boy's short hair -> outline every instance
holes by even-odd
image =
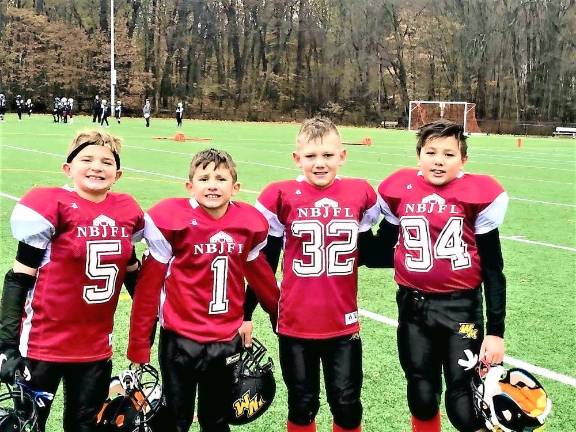
[[[79,152],[88,145],[98,145],[110,149],[114,156],[118,170],[120,167],[120,161],[119,154],[121,150],[121,139],[103,131],[95,130],[80,131],[73,139],[69,145],[68,148],[67,162],[70,163]]]
[[[189,180],[192,181],[196,169],[201,166],[204,170],[210,163],[214,163],[216,169],[221,166],[229,170],[233,180],[235,183],[237,180],[237,175],[236,166],[230,154],[225,151],[212,148],[197,153],[193,158],[190,164],[189,175]]]
[[[339,137],[341,137],[334,123],[330,119],[323,117],[315,117],[306,120],[303,122],[297,136],[297,143],[302,136],[308,141],[314,141],[321,138],[325,136],[331,132],[335,133]]]
[[[442,120],[438,120],[422,126],[417,133],[418,140],[416,148],[419,157],[422,148],[428,140],[440,137],[454,137],[458,141],[462,157],[467,157],[467,145],[466,141],[467,137],[464,133],[464,130],[462,125],[450,121]]]

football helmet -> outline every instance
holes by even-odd
[[[472,385],[474,394],[474,404],[479,417],[484,420],[487,428],[492,431],[515,432],[526,432],[533,431],[543,425],[551,410],[552,403],[539,381],[526,370],[518,368],[507,369],[500,365],[489,366],[481,361],[477,366]]]
[[[98,431],[103,432],[121,431],[128,432],[151,432],[159,429],[160,422],[159,417],[165,406],[158,371],[150,365],[146,364],[140,368],[124,370],[119,376],[111,378],[109,394],[97,417]]]
[[[44,407],[44,400],[53,400],[53,394],[34,390],[29,387],[18,378],[13,385],[5,384],[1,384],[0,395],[0,432],[33,432],[37,430],[38,418],[37,406]]]
[[[229,404],[229,410],[228,423],[234,425],[239,425],[249,423],[260,417],[270,406],[274,398],[276,390],[276,385],[273,373],[273,362],[270,356],[266,358],[267,350],[265,346],[255,338],[253,338],[253,346],[227,359],[227,363],[233,367],[233,380],[231,396]]]

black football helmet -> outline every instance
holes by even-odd
[[[551,410],[552,403],[539,381],[526,370],[518,368],[507,369],[500,365],[491,366],[480,362],[476,369],[472,385],[474,393],[475,408],[479,416],[483,419],[488,430],[507,432],[526,432],[535,431],[543,425]]]
[[[234,376],[230,401],[228,423],[234,425],[242,425],[253,421],[261,416],[270,406],[274,398],[276,390],[276,385],[273,373],[273,362],[270,356],[266,358],[267,350],[265,346],[253,337],[253,346],[249,349],[245,349],[240,353],[229,358],[227,362],[234,368],[233,375]]]
[[[43,407],[45,400],[52,400],[54,396],[50,393],[33,390],[20,380],[18,378],[13,385],[5,384],[0,384],[0,432],[34,432],[38,430],[38,414],[37,410],[38,406]]]
[[[146,432],[159,431],[158,426],[161,422],[160,417],[165,406],[158,371],[150,365],[146,364],[137,369],[129,369],[124,371],[118,376],[111,379],[109,395],[97,416],[98,432]]]

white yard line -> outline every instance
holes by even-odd
[[[532,373],[537,374],[564,384],[576,387],[576,378],[575,378],[558,373],[511,357],[505,356],[505,362],[513,366],[523,368]],[[359,309],[360,315],[385,324],[391,326],[398,326],[397,320],[383,316],[379,314],[363,309]],[[11,200],[18,201],[19,198],[9,194],[0,191],[0,196]],[[144,173],[148,173],[147,171],[137,170],[132,170],[134,171]],[[576,251],[576,249],[570,248],[565,248],[569,250]],[[537,244],[544,245],[544,244],[537,242],[531,242]],[[252,193],[256,191],[248,191]],[[514,240],[514,237],[509,239]],[[171,176],[171,177],[178,178],[178,177]]]
[[[501,240],[502,239],[513,241],[546,247],[551,248],[563,250],[571,252],[576,252],[576,248],[560,245],[526,239],[522,236],[500,236]]]
[[[573,387],[576,387],[576,378],[558,373],[554,371],[534,365],[519,359],[508,356],[504,356],[504,362],[512,366],[522,368],[530,372]],[[364,309],[359,309],[359,313],[360,315],[385,324],[390,326],[397,327],[398,325],[398,321]]]

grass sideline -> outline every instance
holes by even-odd
[[[576,364],[573,359],[576,341],[573,331],[576,315],[574,268],[576,263],[576,188],[574,170],[576,159],[576,140],[525,137],[522,148],[517,148],[514,136],[475,136],[470,138],[467,171],[493,175],[502,183],[512,198],[501,233],[509,289],[506,341],[508,355],[572,377],[576,376]],[[185,120],[183,129],[177,129],[174,119],[152,119],[151,128],[145,128],[143,119],[125,119],[120,126],[112,122],[108,131],[123,138],[122,164],[125,171],[115,190],[132,193],[145,209],[167,196],[185,196],[184,183],[191,157],[195,152],[208,147],[222,148],[230,152],[236,161],[242,186],[238,199],[253,203],[259,191],[269,182],[284,178],[292,178],[299,174],[290,157],[298,124],[287,124],[193,121]],[[60,169],[68,143],[76,132],[93,126],[89,117],[76,117],[72,125],[52,124],[51,116],[37,116],[18,122],[15,115],[8,115],[6,121],[0,124],[0,192],[18,197],[35,185],[59,186],[67,182]],[[367,318],[361,318],[364,352],[364,431],[409,431],[404,379],[397,359],[394,328]],[[348,147],[349,158],[342,170],[342,175],[368,178],[375,187],[386,176],[402,166],[415,166],[415,135],[410,132],[393,130],[341,127],[343,141],[358,141],[367,136],[372,137],[373,145]],[[395,289],[390,270],[362,270],[360,274],[360,307],[390,318],[396,318]],[[276,343],[263,314],[258,312],[255,319],[256,334],[266,343],[277,366],[278,394],[270,413],[241,430],[275,432],[284,430],[286,410],[286,394],[281,380]],[[576,415],[574,408],[576,388],[542,377],[543,383],[553,400],[554,406],[546,431],[576,431]],[[12,263],[16,245],[10,234],[9,217],[15,202],[3,196],[0,200],[2,272],[8,271]],[[130,300],[121,301],[116,316],[114,370],[118,371],[127,365],[124,355]],[[61,431],[61,388],[49,422],[48,431]],[[331,431],[331,421],[327,404],[322,400],[318,420],[319,432]],[[153,140],[154,136],[174,136],[179,131],[190,137],[211,137],[211,142]],[[453,431],[443,415],[444,431]],[[521,243],[519,239],[540,243]],[[199,430],[196,423],[191,431]]]

